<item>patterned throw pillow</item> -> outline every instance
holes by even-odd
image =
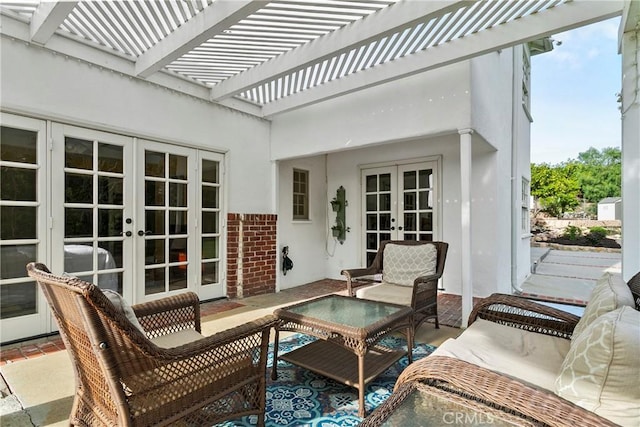
[[[630,307],[624,306],[599,317],[574,339],[561,367],[560,373],[555,382],[555,390],[558,395],[582,407],[623,426],[640,426],[640,388],[638,384],[640,377],[640,312]]]
[[[122,312],[133,325],[146,335],[144,329],[137,319],[133,310],[127,301],[118,293],[109,289],[105,289],[101,291],[110,301],[118,311]]]
[[[409,245],[387,244],[384,249],[384,265],[383,280],[386,282],[406,286],[413,286],[414,281],[417,277],[435,274],[436,270],[437,256],[437,250],[434,244]]]
[[[605,273],[598,281],[592,292],[582,317],[577,324],[573,332],[573,337],[578,335],[591,323],[603,314],[624,306],[634,307],[633,297],[629,288],[619,275],[615,275],[610,273]]]

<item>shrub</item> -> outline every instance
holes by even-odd
[[[589,228],[589,232],[586,236],[586,237],[591,243],[595,244],[601,242],[607,235],[608,234],[607,230],[603,227],[597,226]]]
[[[570,240],[577,240],[578,237],[582,236],[582,231],[579,227],[570,225],[566,227],[564,232],[563,237],[567,238]]]

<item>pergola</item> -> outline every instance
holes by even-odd
[[[1,2],[2,13],[29,23],[29,35],[5,22],[2,31],[4,35],[44,46],[57,52],[131,76],[266,117],[466,59],[618,15],[623,11],[621,1],[520,0],[516,1],[298,0],[259,1],[254,0],[168,0],[164,1],[113,1]]]
[[[268,1],[246,0],[82,1],[44,1],[0,2],[2,21],[2,36],[47,49],[60,55],[194,97],[267,119],[286,112],[395,80],[609,18],[622,15],[619,40],[623,66],[622,86],[623,210],[623,276],[627,279],[640,269],[640,110],[638,106],[638,61],[637,32],[640,25],[640,7],[636,1],[546,0],[465,1],[375,0],[285,0]],[[470,258],[470,248],[467,243],[462,249],[463,263]],[[462,280],[471,280],[464,272]]]

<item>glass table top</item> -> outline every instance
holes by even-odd
[[[515,425],[490,414],[476,411],[472,408],[461,405],[453,401],[428,393],[414,389],[381,425],[385,427],[426,427],[435,426],[439,427],[449,425],[483,427],[510,427]]]
[[[380,302],[340,296],[333,295],[325,298],[321,298],[305,303],[296,306],[285,308],[287,312],[314,318],[320,320],[324,321],[356,328],[364,328],[401,311],[409,309],[409,307],[396,306]]]

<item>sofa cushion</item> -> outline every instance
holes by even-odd
[[[383,256],[384,261],[383,270],[383,280],[389,283],[405,286],[413,286],[414,280],[419,277],[435,274],[436,270],[437,256],[437,250],[434,244],[407,245],[387,244],[384,249]]]
[[[356,292],[356,296],[359,298],[398,304],[403,305],[411,305],[411,301],[413,292],[413,287],[397,285],[385,282],[381,283],[368,287],[359,288]]]
[[[573,334],[574,337],[578,335],[591,323],[603,314],[624,306],[635,307],[634,301],[630,290],[619,274],[605,273],[598,281],[591,294],[583,315],[574,329]]]
[[[129,321],[138,329],[144,334],[146,335],[145,330],[139,322],[133,310],[129,304],[120,294],[115,291],[108,289],[102,290],[103,294],[107,297],[117,310],[124,314]]]
[[[625,306],[600,316],[574,339],[555,383],[555,389],[558,395],[582,407],[623,426],[640,426],[640,388],[638,384],[640,377],[640,313],[633,308]]]
[[[175,347],[189,343],[197,340],[203,338],[203,335],[192,329],[188,329],[180,331],[156,337],[150,340],[155,344],[160,347],[165,348],[170,348]]]
[[[473,322],[458,338],[447,340],[434,351],[434,355],[454,357],[482,367],[514,377],[550,391],[554,391],[554,382],[570,346],[570,340],[523,330],[480,319]]]

